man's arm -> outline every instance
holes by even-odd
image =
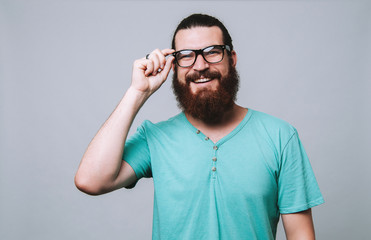
[[[311,209],[309,209],[304,211],[296,213],[288,214],[283,214],[281,215],[286,235],[287,240],[313,240],[315,239],[315,235],[313,222],[312,218]]]
[[[123,151],[127,135],[134,119],[140,108],[145,102],[163,83],[166,79],[170,71],[174,57],[170,57],[166,60],[166,56],[175,51],[171,49],[159,50],[157,49],[151,53],[149,59],[144,58],[135,61],[133,66],[132,79],[131,85],[114,111],[100,129],[89,145],[82,159],[75,177],[75,185],[82,191],[88,194],[95,195],[106,193],[117,189],[123,187],[129,186],[137,180],[134,171],[129,164],[122,160]]]

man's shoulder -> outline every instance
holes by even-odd
[[[250,109],[252,113],[251,112],[253,123],[256,125],[264,128],[265,130],[277,132],[275,131],[283,131],[288,133],[289,134],[296,132],[296,129],[288,122],[282,119],[264,112],[259,111]]]
[[[184,127],[186,124],[185,117],[183,112],[182,112],[178,114],[169,118],[169,119],[158,122],[153,122],[149,120],[145,120],[142,124],[142,128],[143,127],[146,129],[166,129],[171,128]]]

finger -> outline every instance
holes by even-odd
[[[174,49],[164,49],[162,50],[156,49],[153,51],[144,58],[144,59],[148,60],[152,62],[152,67],[149,67],[147,71],[145,71],[146,76],[152,75],[153,76],[157,75],[157,73],[162,71],[166,64],[166,61],[167,63],[166,57],[175,51]]]
[[[155,50],[151,52],[152,53],[148,55],[148,59],[152,61],[153,63],[153,71],[152,75],[156,75],[158,71],[159,72],[160,72],[164,66],[166,61],[165,57],[159,49],[155,49]]]
[[[154,65],[153,73],[154,72],[158,72],[160,68],[162,69],[164,64],[163,62],[165,57],[159,49],[155,49],[150,55],[149,59],[153,61]]]
[[[158,55],[158,57],[161,71],[165,66],[166,62],[166,56],[160,51]]]
[[[165,79],[167,78],[173,63],[173,62],[175,58],[172,56],[170,56],[166,61],[165,67],[164,68],[161,73],[160,73],[163,78]]]
[[[173,49],[165,49],[161,50],[161,51],[164,56],[167,56],[173,53],[174,52],[176,51]]]
[[[151,60],[146,60],[145,65],[146,68],[144,72],[144,75],[147,77],[152,74],[153,74],[154,64],[153,66],[153,61]]]

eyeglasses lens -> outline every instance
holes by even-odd
[[[183,50],[178,52],[176,56],[177,63],[182,67],[188,67],[194,64],[195,61],[198,54],[202,54],[204,59],[209,63],[216,63],[222,61],[224,53],[223,48],[220,46],[211,46],[202,50],[202,52],[198,52],[197,50]]]

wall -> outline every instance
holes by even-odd
[[[371,13],[370,2],[362,1],[163,1],[158,2],[101,0],[53,1],[0,0],[0,224],[0,239],[150,239],[152,218],[153,188],[151,180],[141,180],[133,190],[122,190],[96,197],[84,195],[75,188],[73,178],[87,145],[121,98],[130,83],[132,62],[154,49],[169,47],[173,30],[179,21],[191,13],[202,12],[217,16],[225,23],[233,38],[238,57],[237,67],[241,77],[241,86],[238,99],[238,104],[277,116],[291,123],[297,128],[309,156],[326,203],[312,210],[318,239],[367,239],[370,222],[370,158],[369,154],[370,138],[370,43]],[[178,112],[169,80],[144,106],[133,124],[133,130],[145,119],[156,121],[164,120]],[[280,226],[278,239],[284,239],[284,232]]]

